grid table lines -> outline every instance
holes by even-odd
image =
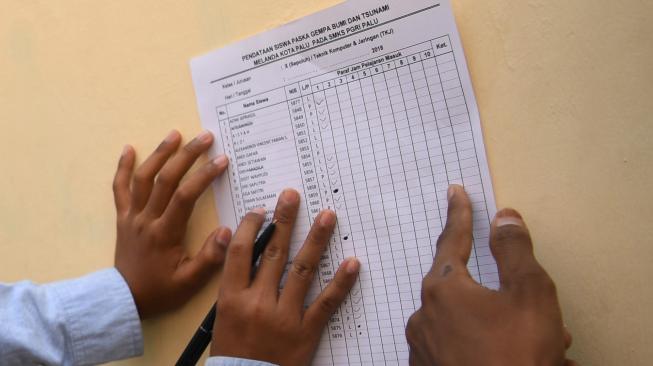
[[[337,239],[340,244],[341,250],[343,242],[342,244],[341,226],[342,225],[338,224],[338,229],[336,233],[338,239]],[[329,121],[331,118],[331,112],[328,107],[328,105],[325,105],[326,109],[326,114],[327,114]],[[348,345],[347,338],[343,337],[345,345],[345,349],[347,350],[348,349]],[[338,164],[337,159],[334,165],[338,167],[338,175],[340,175],[340,168]],[[347,351],[348,362],[350,362],[349,356]],[[335,152],[335,141],[333,141],[334,149]],[[333,193],[332,196],[332,202],[336,202],[333,198]],[[323,142],[324,138],[321,134],[321,138]],[[326,99],[326,94],[324,94],[324,98]],[[343,323],[343,329],[344,331],[344,320]],[[334,357],[333,360],[335,364],[335,357]],[[342,305],[346,307],[346,304]],[[332,344],[332,350],[333,348],[333,342]],[[345,204],[346,206],[346,201]]]
[[[411,142],[412,152],[416,162],[417,156],[414,148],[415,142],[413,138],[412,128],[409,135]],[[418,187],[419,193],[417,193],[417,196],[421,196],[423,195],[421,178],[419,174],[417,174]],[[399,87],[404,105],[406,105],[407,98],[405,98],[406,93],[403,88],[401,81]],[[416,221],[414,217],[412,219],[413,226],[413,230],[417,231],[415,225]],[[408,204],[412,207],[411,197],[409,194],[408,199]],[[424,202],[422,199],[422,207],[424,212],[426,213],[426,207],[424,206]],[[408,120],[408,110],[410,109],[405,109],[406,116],[406,120]],[[422,269],[421,256],[419,262],[420,268],[421,271]],[[426,224],[427,233],[430,227]],[[408,83],[405,83],[405,86],[408,87]],[[421,275],[424,275],[423,271]],[[411,291],[414,293],[417,291]],[[398,78],[399,76],[397,71]],[[430,238],[430,231],[429,236]],[[412,197],[415,198],[415,196]]]
[[[404,333],[407,319],[421,304],[421,280],[429,270],[436,252],[435,242],[446,224],[447,188],[452,183],[464,184],[471,201],[473,216],[472,250],[467,267],[472,276],[483,285],[497,283],[496,266],[486,243],[490,225],[485,188],[467,99],[448,35],[419,43],[393,53],[393,58],[378,57],[359,62],[362,67],[348,66],[296,81],[252,97],[252,103],[238,100],[218,106],[217,111],[223,145],[230,158],[228,173],[234,211],[239,219],[258,202],[275,198],[262,187],[294,186],[300,188],[306,207],[298,215],[298,226],[306,228],[293,234],[292,247],[296,249],[323,208],[333,209],[338,217],[330,245],[320,259],[314,287],[307,298],[307,306],[334,277],[338,262],[355,255],[362,263],[360,276],[343,304],[330,319],[315,359],[326,364],[393,364],[407,360],[408,351]],[[286,171],[285,175],[269,174],[277,170]]]

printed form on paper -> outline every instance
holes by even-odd
[[[360,279],[325,330],[315,360],[316,365],[392,365],[408,363],[408,347],[405,337],[405,325],[410,315],[420,306],[421,281],[432,265],[436,241],[447,219],[447,186],[452,183],[463,184],[472,199],[474,214],[474,247],[467,267],[477,281],[490,288],[498,288],[498,274],[488,246],[490,219],[495,213],[495,203],[482,136],[479,115],[460,39],[448,1],[411,0],[369,1],[349,1],[281,27],[234,44],[190,61],[202,124],[217,137],[211,154],[226,153],[230,160],[227,176],[216,181],[214,188],[221,224],[235,228],[246,212],[258,206],[273,211],[279,193],[286,187],[296,188],[303,198],[289,256],[296,254],[319,210],[331,208],[338,214],[337,229],[322,259],[306,304],[310,303],[332,278],[340,262],[353,255],[362,262]]]

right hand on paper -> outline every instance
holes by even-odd
[[[460,366],[467,365],[549,365],[553,366],[574,365],[573,361],[565,360],[565,353],[571,342],[571,337],[564,327],[554,283],[534,257],[531,239],[523,219],[516,211],[509,209],[498,212],[491,225],[490,248],[497,263],[501,285],[499,291],[492,291],[481,286],[474,281],[467,270],[467,264],[472,247],[472,210],[470,200],[461,186],[450,186],[447,225],[437,243],[437,252],[432,269],[422,283],[422,307],[411,316],[407,326],[406,333],[410,348],[410,365]]]
[[[292,262],[285,287],[279,293],[279,286],[287,261],[291,235],[298,211],[300,196],[295,190],[286,190],[280,195],[274,215],[276,229],[261,259],[260,265],[254,279],[250,279],[252,249],[257,234],[263,224],[265,211],[261,209],[255,209],[244,217],[228,248],[217,306],[217,313],[213,333],[211,356],[223,356],[265,361],[280,365],[306,365],[310,364],[325,326],[355,283],[360,265],[357,259],[351,258],[343,262],[331,282],[308,308],[304,310],[304,302],[322,254],[328,243],[336,223],[335,213],[327,210],[318,215],[301,249]]]

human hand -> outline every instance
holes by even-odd
[[[260,266],[254,280],[250,279],[251,260],[253,244],[264,220],[265,210],[256,209],[246,215],[235,234],[228,249],[217,306],[217,316],[214,325],[211,355],[243,358],[270,362],[280,365],[308,365],[312,359],[325,326],[355,283],[360,265],[357,259],[351,258],[343,262],[331,282],[305,311],[304,301],[319,263],[320,257],[328,243],[336,223],[335,213],[327,210],[320,213],[316,219],[302,248],[292,262],[285,287],[279,293],[279,284],[287,262],[290,238],[297,214],[300,197],[296,191],[286,190],[280,195],[274,216],[277,223],[275,231],[261,259]]]
[[[196,200],[212,181],[226,170],[229,160],[224,156],[220,156],[200,168],[180,184],[181,180],[197,159],[202,154],[211,146],[214,137],[208,132],[204,132],[191,141],[175,154],[181,142],[181,135],[173,130],[158,147],[134,172],[135,152],[131,146],[126,146],[120,159],[113,186],[117,215],[117,237],[115,257],[115,266],[125,279],[133,295],[140,317],[143,319],[181,306],[204,285],[222,264],[231,235],[229,228],[220,228],[211,233],[196,257],[190,258],[182,241]]]
[[[406,334],[410,349],[410,365],[462,366],[467,365],[573,365],[573,361],[565,360],[565,350],[571,345],[571,337],[564,328],[554,283],[534,257],[531,239],[526,225],[517,211],[508,208],[498,212],[491,225],[490,247],[498,267],[501,286],[497,292],[481,286],[474,281],[467,270],[467,264],[472,246],[472,210],[470,200],[461,186],[450,186],[447,223],[437,245],[437,251],[432,269],[422,283],[422,307],[412,315],[407,325]]]

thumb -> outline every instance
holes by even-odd
[[[491,225],[490,242],[490,249],[496,261],[499,273],[500,280],[502,287],[508,287],[514,282],[525,278],[528,282],[533,279],[533,275],[545,275],[544,271],[535,258],[533,251],[533,246],[530,234],[520,214],[516,211],[512,209],[503,209],[497,213]]]
[[[181,282],[188,286],[196,287],[200,287],[223,265],[226,255],[226,251],[231,239],[231,230],[225,227],[221,227],[208,236],[203,246],[195,257],[187,261],[179,268],[178,273]]]

